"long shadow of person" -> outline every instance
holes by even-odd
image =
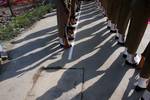
[[[118,46],[115,47],[110,49],[110,48],[107,47],[111,47],[114,43],[115,41],[112,42],[110,39],[106,44],[100,47],[101,49],[96,48],[98,49],[98,52],[97,52],[91,56],[84,59],[80,61],[76,64],[75,64],[72,66],[69,67],[74,68],[84,68],[85,72],[83,73],[85,73],[84,77],[85,81],[84,79],[85,82],[95,77],[97,77],[97,76],[102,74],[104,72],[102,71],[98,72],[96,71],[103,62],[105,62],[108,58],[118,47]],[[60,79],[57,85],[49,90],[40,97],[36,99],[39,100],[45,100],[43,99],[47,97],[47,95],[50,99],[54,100],[58,98],[64,93],[72,89],[81,83],[82,83],[82,80],[79,81],[79,80],[75,78],[72,81],[72,78],[68,80],[63,80],[66,76],[71,75],[67,73],[69,73],[69,69],[68,71],[67,69]],[[92,47],[90,48],[89,48],[85,51],[81,53],[78,52],[78,54],[76,58],[73,60],[77,60],[80,57],[90,53],[94,51],[94,47],[96,49],[95,47],[100,43],[96,43],[90,46]],[[91,44],[89,41],[98,40],[98,35],[96,35],[96,36],[89,40],[85,42],[82,42],[79,44],[78,45],[82,44],[82,46],[86,44]],[[101,57],[103,54],[103,59],[102,59],[99,61],[97,61],[99,57]],[[78,99],[76,98],[81,98],[80,96],[78,96],[74,98]],[[73,83],[70,85],[67,83],[69,82]],[[62,80],[63,82],[64,85],[63,85],[62,84]],[[63,67],[65,65],[64,63]],[[87,71],[90,70],[90,72]],[[75,75],[73,76],[78,76],[76,75]],[[75,85],[73,84],[74,82],[75,84]],[[64,86],[66,87],[64,88],[63,86]],[[113,38],[111,39],[113,40]],[[80,49],[82,49],[81,47]],[[116,84],[118,84],[117,82]],[[65,85],[66,84],[68,85]]]
[[[33,39],[33,40],[21,45],[21,46],[10,51],[9,52],[10,56],[12,59],[8,62],[4,64],[3,65],[3,72],[0,77],[0,81],[1,81],[15,77],[19,75],[21,75],[35,68],[39,65],[45,61],[49,59],[55,59],[55,56],[59,54],[62,50],[59,46],[58,40],[56,32],[52,32],[55,30],[56,30],[56,26],[55,26],[48,29],[42,30],[38,32],[31,34],[27,36],[22,40],[21,40],[22,42],[27,41],[29,40],[27,39]],[[41,38],[41,36],[43,35],[41,34],[45,35],[45,36]],[[39,37],[40,37],[40,38],[36,38]],[[35,39],[34,37],[35,35]]]

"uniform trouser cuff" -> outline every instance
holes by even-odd
[[[116,30],[116,25],[112,23],[111,24],[111,30]]]
[[[118,42],[122,43],[126,42],[124,40],[124,35],[123,35],[119,33],[117,33],[118,37]]]
[[[137,54],[134,58],[134,59],[137,65],[138,64],[139,64],[142,58],[142,56]]]
[[[133,64],[135,64],[134,57],[136,57],[132,54],[128,53],[126,60],[130,63]]]
[[[146,88],[148,84],[149,80],[150,79],[140,77],[138,80],[138,86],[142,88]]]
[[[107,24],[108,22],[108,27],[111,27],[111,20],[108,20]]]

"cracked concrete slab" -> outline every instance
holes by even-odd
[[[81,92],[82,90],[83,70],[79,69],[63,69],[57,70],[54,69],[50,70],[42,71],[34,86],[32,90],[30,90],[25,100],[72,100],[81,100],[81,96],[82,96]]]

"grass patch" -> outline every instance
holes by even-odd
[[[42,5],[36,8],[31,11],[19,16],[12,18],[12,19],[7,25],[1,26],[0,27],[0,40],[9,40],[13,38],[18,35],[21,31],[21,29],[26,28],[30,26],[35,22],[41,18],[42,16],[51,11],[52,11],[53,7],[53,6],[49,4],[47,5]]]

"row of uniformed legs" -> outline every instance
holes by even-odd
[[[146,8],[145,0],[140,1],[138,0],[117,0],[114,2],[113,0],[109,0],[109,2],[107,2],[107,6],[108,28],[110,28],[110,32],[115,33],[116,33],[116,35],[118,43],[119,44],[127,47],[127,55],[128,53],[126,60],[127,64],[133,65],[136,63],[133,59],[140,43],[146,29],[149,15],[147,14],[149,13],[147,9],[149,8],[147,6]],[[125,42],[125,36],[126,30],[127,32],[127,37]],[[127,30],[127,26],[129,25],[129,31],[128,32]],[[130,24],[129,24],[129,20],[130,20]],[[134,40],[134,42],[132,41]],[[133,38],[134,36],[134,39]]]
[[[147,26],[148,18],[150,17],[150,13],[149,12],[150,8],[149,7],[147,2],[146,4],[146,0],[138,0],[134,1],[130,1],[131,3],[129,7],[129,11],[127,8],[125,11],[128,10],[126,13],[128,15],[124,16],[127,18],[121,20],[125,24],[118,24],[118,28],[119,26],[121,30],[119,31],[122,36],[122,40],[124,39],[125,34],[130,18],[129,30],[128,28],[127,37],[125,43],[125,44],[127,51],[126,63],[131,65],[133,66],[138,64],[140,60],[139,61],[135,61],[136,52],[138,48],[144,34]],[[150,42],[149,44],[145,50],[143,54],[143,59],[144,57],[145,62],[143,66],[142,70],[140,74],[140,78],[138,80],[138,84],[135,89],[137,91],[141,90],[142,89],[147,88],[143,95],[141,99],[144,100],[150,100],[150,84],[149,80],[150,76]],[[123,41],[120,42],[125,42]],[[127,1],[129,0],[125,0]],[[126,20],[124,21],[122,20]],[[142,59],[141,60],[142,62]]]
[[[74,39],[74,31],[75,27],[71,26],[76,23],[75,15],[76,11],[75,7],[76,5],[76,0],[71,0],[70,3],[71,4],[70,6],[69,3],[67,7],[64,0],[57,0],[56,2],[57,14],[58,30],[58,34],[60,41],[60,46],[64,48],[70,48],[71,46],[70,42],[68,42]]]
[[[149,8],[147,3],[146,5],[146,0],[136,0],[136,1],[133,8],[132,9],[131,17],[130,22],[129,30],[128,31],[127,38],[125,44],[125,45],[127,49],[128,54],[126,59],[127,63],[131,64],[132,65],[139,63],[135,61],[134,62],[134,58],[136,54],[136,52],[138,48],[144,34],[147,27],[148,19],[150,16],[149,12],[150,8]]]
[[[115,30],[117,24],[117,26],[119,35],[118,36],[118,42],[123,43],[125,42],[125,45],[127,49],[126,61],[130,64],[132,65],[135,64],[134,58],[139,45],[146,29],[149,16],[149,9],[147,3],[144,2],[147,0],[134,0],[137,1],[133,3],[132,0],[117,0],[117,4],[116,1],[114,4],[113,0],[109,0],[109,2],[104,2],[104,0],[101,0],[102,4],[106,10],[106,14],[108,17],[108,24],[110,20],[110,26],[111,30]],[[75,9],[74,11],[75,6],[71,7],[71,13],[67,13],[65,8],[63,8],[63,6],[59,5],[57,9],[58,16],[58,20],[59,36],[63,41],[67,48],[70,47],[67,36],[66,30],[66,26],[71,24],[70,21],[72,16],[75,16]],[[140,79],[138,81],[138,87],[145,88],[147,87],[147,91],[144,93],[143,98],[146,100],[147,100],[148,97],[147,94],[150,94],[150,85],[148,85],[150,74],[149,66],[150,64],[150,58],[149,56],[150,54],[146,52],[149,51],[150,53],[149,45],[143,54],[145,59],[145,61],[144,66],[140,75]],[[126,42],[124,41],[125,33],[126,32],[129,21],[130,19],[129,31],[128,29],[127,35]],[[74,1],[72,0],[72,4],[74,5]]]
[[[111,29],[111,32],[117,33],[116,35],[118,39],[118,44],[122,45],[126,44],[125,45],[127,48],[127,54],[128,54],[126,59],[127,64],[134,65],[136,63],[133,58],[135,57],[135,54],[137,50],[142,38],[147,26],[148,16],[149,18],[147,7],[145,5],[145,0],[141,1],[135,0],[117,0],[115,3],[110,0],[110,4],[107,5],[109,5],[108,10],[108,18],[111,20],[108,20],[108,25]],[[125,36],[126,30],[127,32],[127,37],[125,42]],[[129,30],[128,32],[127,29],[128,23],[129,25]],[[129,24],[129,20],[131,20],[130,24]],[[115,26],[115,25],[117,25],[117,30]],[[133,38],[134,36],[134,40]],[[115,30],[117,31],[114,31]]]
[[[118,39],[118,44],[126,47],[126,53],[125,51],[126,60],[126,64],[128,64],[132,66],[139,64],[140,67],[141,65],[142,70],[140,74],[140,77],[138,81],[138,84],[135,89],[138,91],[139,90],[147,88],[142,97],[142,100],[150,100],[150,84],[149,80],[150,76],[150,42],[147,47],[144,51],[142,55],[141,59],[137,57],[139,60],[135,61],[136,52],[138,48],[146,29],[148,21],[149,16],[150,18],[150,12],[149,14],[150,8],[150,1],[146,0],[117,0],[114,2],[113,0],[109,0],[109,2],[107,2],[107,14],[106,14],[108,18],[108,27],[110,28],[111,32],[117,33],[116,35]],[[125,39],[125,33],[127,33],[126,42]],[[127,32],[127,27],[128,27],[128,31]],[[117,24],[117,28],[116,26]],[[103,0],[102,1],[100,0],[102,2]],[[129,25],[129,28],[128,26]]]

